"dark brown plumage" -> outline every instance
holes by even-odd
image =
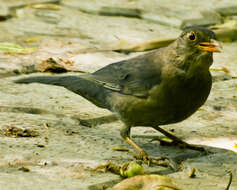
[[[134,126],[147,126],[152,127],[165,134],[175,142],[184,144],[191,148],[192,147],[159,127],[157,126],[175,123],[184,120],[195,112],[198,108],[204,104],[211,90],[212,80],[209,69],[213,61],[213,52],[219,52],[219,45],[214,41],[215,35],[212,31],[199,27],[195,27],[186,29],[177,40],[168,46],[131,59],[111,64],[91,74],[75,76],[47,76],[23,78],[15,82],[20,83],[31,83],[35,82],[62,86],[84,97],[99,107],[106,108],[115,113],[118,117],[124,123],[124,127],[121,132],[122,138],[137,150],[144,160],[150,159],[146,153],[130,139],[130,128]]]

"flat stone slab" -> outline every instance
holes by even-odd
[[[19,53],[0,51],[0,189],[9,190],[38,190],[42,189],[73,190],[102,190],[104,186],[110,187],[123,179],[117,175],[107,172],[93,171],[97,166],[111,162],[119,164],[134,160],[132,148],[121,139],[119,131],[123,124],[108,110],[98,108],[83,98],[61,87],[38,84],[14,84],[13,80],[30,75],[52,75],[48,73],[39,73],[38,66],[50,58],[64,62],[72,73],[64,73],[68,75],[92,72],[111,63],[133,57],[145,52],[127,54],[112,50],[127,45],[140,44],[156,40],[160,40],[177,37],[181,31],[180,27],[186,19],[203,19],[203,10],[220,14],[221,18],[226,17],[236,19],[234,9],[227,8],[237,6],[235,1],[220,1],[216,0],[206,1],[196,1],[182,0],[175,3],[171,0],[149,1],[110,1],[102,0],[85,1],[63,0],[54,5],[59,6],[57,10],[43,8],[37,9],[27,5],[34,3],[53,3],[54,1],[34,0],[36,1],[0,1],[1,6],[0,15],[13,14],[12,18],[0,22],[0,43],[9,42],[20,45],[24,48],[37,48],[30,53]],[[132,128],[132,138],[152,156],[167,156],[181,163],[182,167],[180,171],[174,171],[168,168],[143,165],[146,173],[152,173],[169,176],[184,189],[200,190],[225,189],[229,179],[226,171],[231,170],[233,174],[233,181],[230,189],[237,189],[237,161],[236,157],[237,133],[237,72],[236,55],[237,49],[236,42],[223,43],[223,53],[214,55],[214,63],[211,68],[214,83],[210,96],[204,106],[199,109],[195,114],[183,122],[162,127],[173,132],[187,142],[202,145],[214,153],[205,156],[198,152],[179,148],[162,146],[156,141],[151,140],[156,137],[164,137],[153,129],[148,127],[142,127]],[[188,175],[192,167],[196,169],[196,177],[190,179]],[[114,147],[122,147],[128,151],[116,151]],[[16,11],[14,16],[12,10],[13,6]]]
[[[117,9],[117,15],[120,11],[121,14],[121,9],[127,10],[127,17],[139,17],[143,19],[163,25],[177,27],[181,27],[182,23],[187,20],[205,18],[204,21],[212,19],[213,21],[218,23],[218,19],[214,18],[207,17],[207,12],[219,8],[227,7],[229,6],[233,7],[237,5],[237,3],[233,1],[229,0],[224,2],[216,0],[207,1],[203,0],[197,1],[182,0],[174,3],[172,0],[166,0],[152,1],[152,2],[144,0],[136,1],[118,1],[114,0],[110,1],[104,0],[82,1],[79,2],[75,0],[62,0],[62,4],[82,11],[90,14],[105,15],[111,15],[113,9],[113,15],[116,16],[116,7]],[[126,17],[126,14],[122,15]],[[133,14],[131,13],[133,9]]]

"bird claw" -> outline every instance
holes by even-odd
[[[149,155],[144,151],[138,153],[134,153],[134,157],[137,159],[144,161],[144,163],[146,163],[149,167],[150,165],[150,163],[151,159]]]
[[[158,157],[154,158],[149,156],[146,152],[142,151],[144,152],[135,153],[134,156],[137,159],[144,161],[144,163],[146,163],[149,167],[152,164],[159,166],[165,167],[169,167],[175,170],[177,170],[177,164],[168,158],[166,157]]]

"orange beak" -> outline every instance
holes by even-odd
[[[203,42],[199,43],[198,48],[204,51],[212,52],[216,52],[220,53],[222,48],[221,44],[217,41],[212,39],[211,38],[211,42]]]

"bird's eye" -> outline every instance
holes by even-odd
[[[196,36],[194,32],[189,33],[187,34],[187,38],[192,41],[195,41],[196,40]]]

